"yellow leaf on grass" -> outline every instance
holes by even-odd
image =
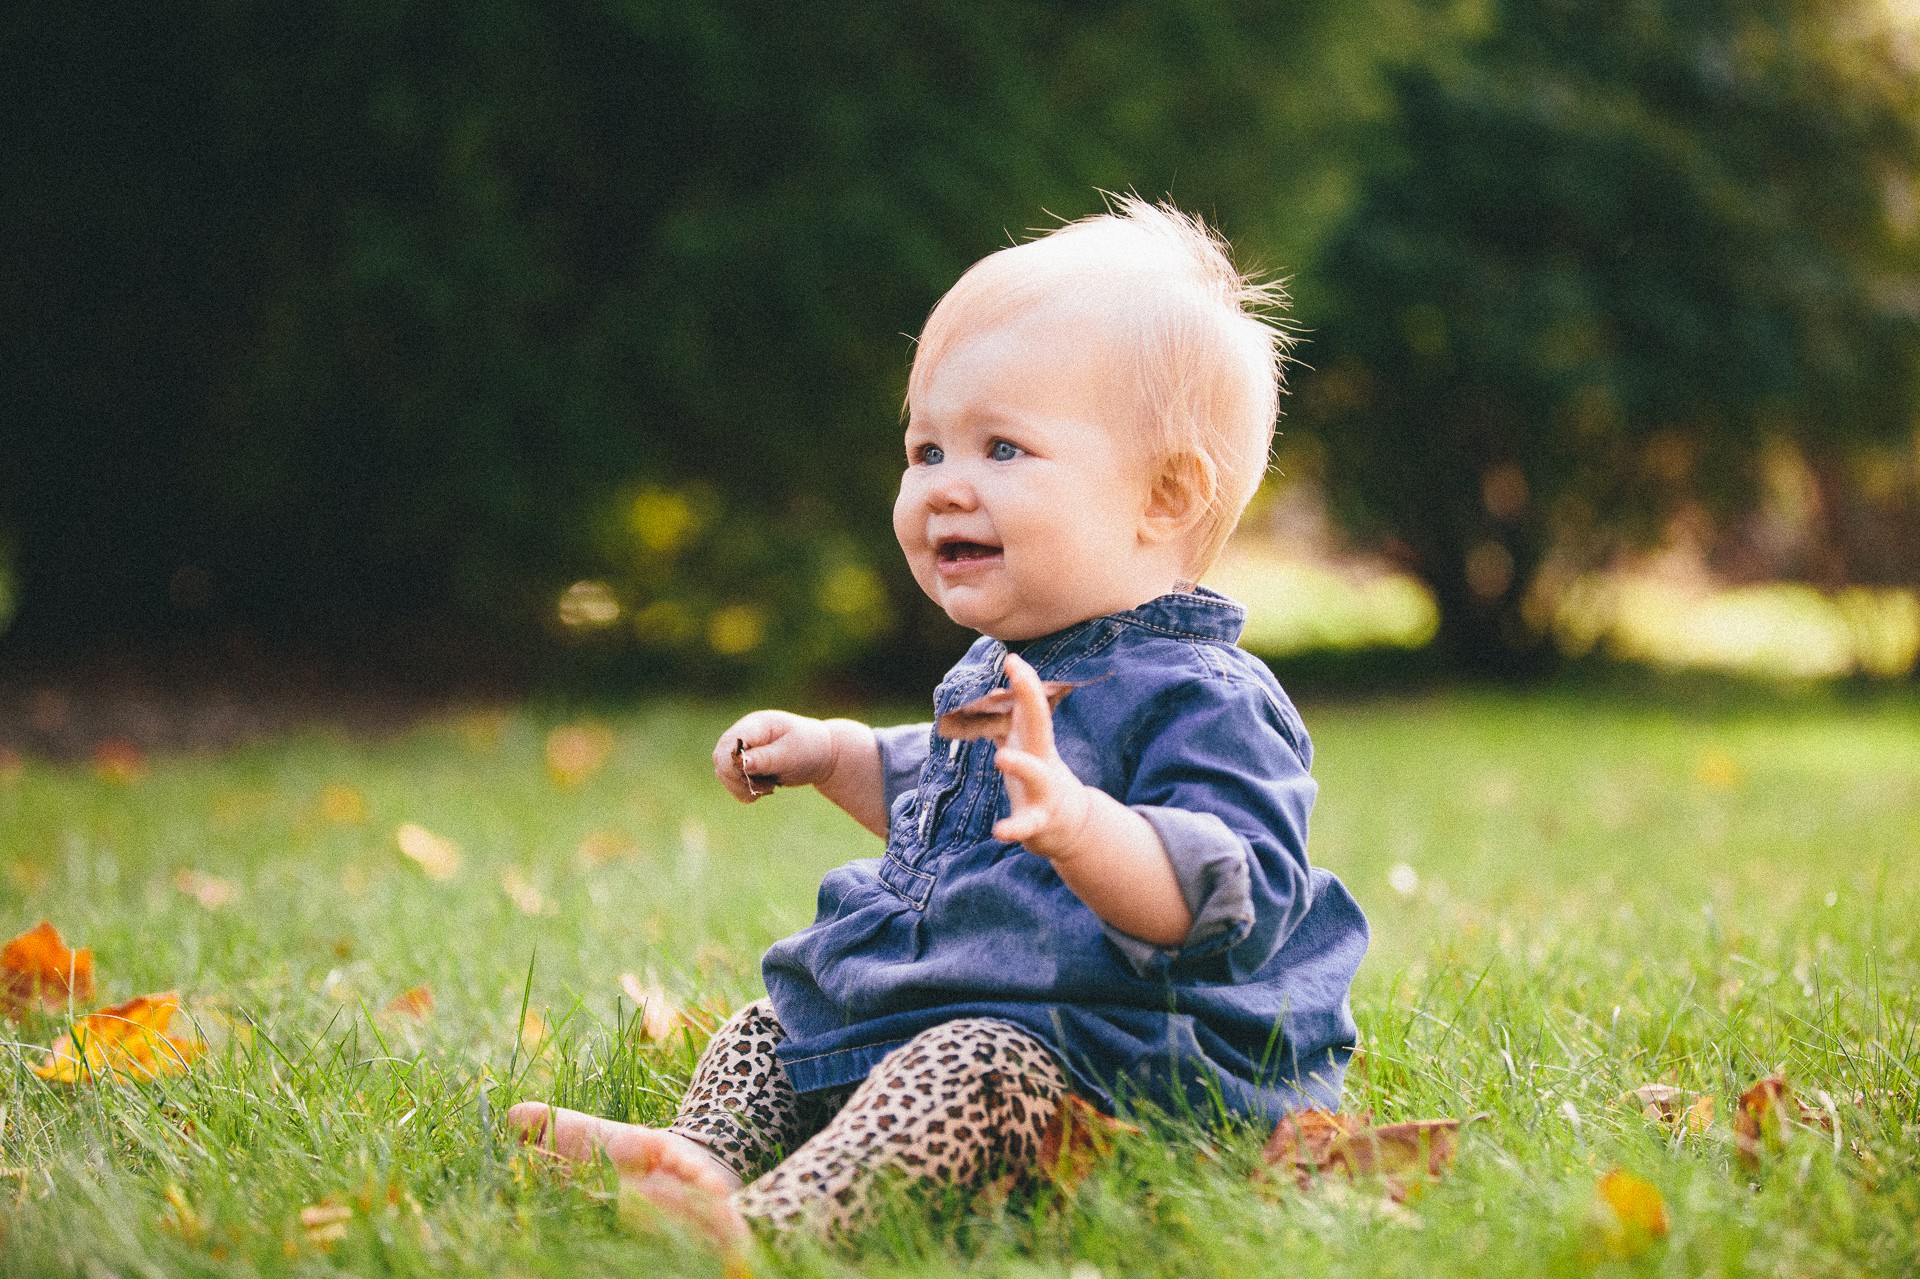
[[[1076,1094],[1069,1094],[1056,1111],[1043,1135],[1038,1166],[1058,1184],[1071,1187],[1084,1180],[1095,1164],[1111,1155],[1116,1138],[1123,1134],[1138,1134],[1137,1127],[1106,1115]]]
[[[1695,1136],[1705,1133],[1715,1118],[1715,1101],[1711,1095],[1698,1093],[1666,1083],[1649,1083],[1623,1093],[1616,1102],[1638,1109],[1644,1117],[1674,1127],[1683,1127]]]
[[[590,833],[581,843],[577,851],[577,860],[584,869],[591,869],[615,860],[636,856],[640,850],[637,841],[627,833],[613,830],[603,830]]]
[[[1607,1251],[1619,1259],[1633,1259],[1645,1254],[1656,1240],[1668,1235],[1669,1221],[1664,1200],[1658,1188],[1648,1181],[1619,1167],[1614,1167],[1601,1177],[1596,1186],[1599,1220]]]
[[[529,1050],[536,1048],[547,1038],[549,1032],[546,1021],[538,1011],[529,1010],[524,1015],[520,1029],[520,1042],[522,1047]]]
[[[0,1012],[17,1021],[33,1006],[54,1012],[91,999],[95,990],[92,950],[69,951],[57,929],[45,920],[8,941],[0,951]]]
[[[334,1196],[328,1196],[317,1203],[303,1208],[299,1211],[298,1218],[305,1240],[310,1245],[327,1252],[346,1235],[353,1213],[352,1207]]]
[[[549,773],[556,784],[569,788],[578,786],[601,770],[610,758],[614,748],[614,737],[610,728],[593,720],[556,727],[548,734],[545,743],[545,758]]]
[[[535,915],[552,912],[553,906],[535,883],[518,866],[509,866],[502,872],[502,888],[508,898],[522,914]]]
[[[462,861],[459,846],[451,840],[438,835],[415,823],[405,823],[396,829],[395,840],[401,852],[416,863],[429,878],[441,882],[449,881],[457,875]]]
[[[425,1020],[433,1014],[436,1002],[431,986],[423,983],[407,990],[396,996],[385,1005],[385,1011],[391,1014]]]
[[[688,1022],[684,1010],[666,991],[658,975],[649,967],[643,979],[632,972],[621,973],[619,981],[623,991],[639,1011],[638,1026],[643,1041],[659,1042],[668,1039]]]
[[[193,1034],[177,1036],[168,1033],[179,1009],[179,993],[171,991],[142,996],[79,1018],[68,1033],[59,1037],[42,1063],[32,1068],[41,1077],[64,1083],[96,1082],[103,1074],[121,1080],[141,1081],[183,1072],[205,1051],[205,1044]]]
[[[1710,749],[1696,759],[1693,770],[1695,779],[1704,787],[1714,790],[1732,790],[1740,783],[1742,774],[1738,764],[1732,757],[1722,750]]]

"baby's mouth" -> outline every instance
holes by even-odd
[[[936,548],[936,556],[939,562],[945,564],[959,563],[990,558],[1002,554],[1001,547],[969,541],[951,540],[939,542]]]

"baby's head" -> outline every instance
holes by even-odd
[[[1129,197],[1115,202],[1114,212],[1068,224],[1038,239],[997,252],[973,266],[936,306],[921,336],[909,384],[908,464],[895,512],[895,530],[919,583],[955,620],[1004,640],[1024,640],[1145,601],[1200,576],[1217,556],[1262,479],[1273,433],[1287,334],[1268,317],[1285,296],[1237,271],[1218,237],[1179,211]]]

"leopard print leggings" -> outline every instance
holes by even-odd
[[[745,1007],[717,1031],[702,1057],[671,1130],[702,1143],[748,1183],[733,1199],[743,1216],[781,1228],[804,1222],[832,1232],[855,1228],[870,1216],[877,1187],[889,1177],[928,1184],[979,1188],[998,1175],[1026,1173],[1037,1162],[1046,1129],[1071,1090],[1051,1051],[1024,1029],[990,1019],[960,1019],[933,1027],[884,1057],[856,1088],[796,1095],[774,1054],[785,1033],[765,999]]]

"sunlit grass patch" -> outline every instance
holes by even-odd
[[[1305,708],[1318,747],[1314,858],[1342,875],[1370,914],[1375,942],[1354,997],[1363,1037],[1348,1103],[1387,1120],[1471,1115],[1451,1174],[1393,1206],[1365,1183],[1296,1190],[1255,1184],[1260,1126],[1207,1133],[1182,1118],[1120,1140],[1083,1183],[987,1201],[900,1199],[873,1229],[845,1245],[788,1239],[751,1258],[754,1274],[1040,1275],[1658,1273],[1908,1274],[1920,1263],[1919,893],[1911,879],[1920,836],[1920,703],[1893,695],[1847,702],[1810,696],[1697,706],[1571,694],[1467,696]],[[635,712],[494,713],[451,720],[372,747],[316,735],[197,762],[160,758],[125,782],[32,762],[0,782],[0,928],[53,919],[69,944],[95,950],[97,1006],[176,987],[208,1048],[187,1070],[142,1083],[55,1084],[31,1071],[67,1023],[63,1010],[31,1012],[0,1059],[0,1272],[12,1274],[722,1275],[726,1265],[690,1239],[623,1218],[610,1169],[559,1170],[506,1141],[504,1107],[534,1096],[646,1123],[669,1117],[713,1015],[757,996],[759,951],[809,918],[821,872],[876,845],[815,796],[733,805],[709,776],[708,750],[728,708],[666,705]],[[1831,1101],[1832,1129],[1801,1128],[1754,1173],[1739,1163],[1730,1125],[1740,1090],[1782,1068],[1801,1096]],[[1658,1195],[1666,1234],[1624,1234],[1600,1187],[1616,1167]],[[1655,1081],[1713,1100],[1704,1125],[1664,1123],[1624,1097]],[[398,837],[409,823],[460,850],[450,874],[436,879]],[[649,1019],[655,993],[687,1018]]]

